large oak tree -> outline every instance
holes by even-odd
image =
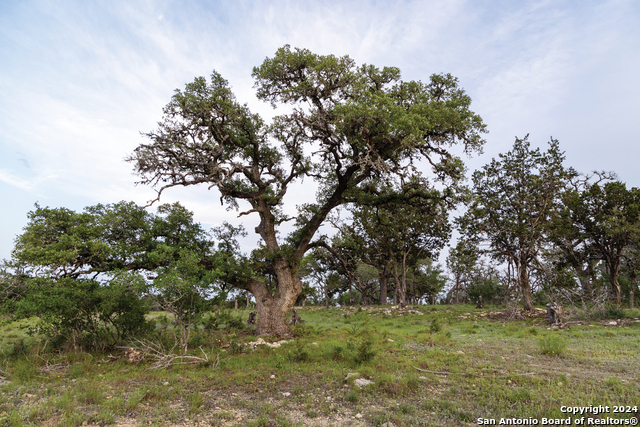
[[[236,100],[226,80],[215,71],[208,80],[199,77],[174,94],[157,129],[146,134],[150,142],[139,146],[129,158],[143,183],[157,186],[158,196],[169,187],[203,184],[220,192],[222,201],[235,207],[243,200],[250,206],[239,215],[256,214],[261,220],[255,230],[262,239],[278,284],[273,287],[256,277],[239,277],[234,284],[250,291],[257,300],[257,334],[286,334],[288,329],[283,319],[303,287],[296,274],[303,255],[315,245],[314,236],[331,211],[340,205],[357,201],[356,193],[371,179],[410,174],[418,164],[429,165],[436,179],[454,186],[463,176],[463,164],[448,148],[460,144],[467,153],[479,150],[484,142],[480,134],[486,130],[481,118],[469,109],[471,100],[452,75],[433,75],[427,83],[401,80],[399,69],[391,67],[358,66],[348,56],[318,55],[304,49],[295,49],[285,46],[253,70],[258,98],[274,105],[290,104],[290,112],[276,117],[270,125]],[[282,211],[288,187],[304,178],[316,180],[320,186],[315,202],[300,207],[294,231],[283,239],[278,239],[277,228],[288,219]]]

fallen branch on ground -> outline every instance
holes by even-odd
[[[419,370],[417,371],[423,372],[441,375],[458,375],[475,376],[479,376],[478,374],[472,373],[466,373],[444,372],[427,370],[418,368],[414,366],[414,369]],[[489,378],[506,378],[516,376],[526,376],[535,375],[534,371],[529,373],[519,374],[512,374],[500,376],[494,376]]]
[[[137,345],[136,350],[140,351],[144,358],[148,357],[152,359],[153,363],[148,369],[152,370],[159,369],[165,369],[170,366],[179,365],[211,364],[212,369],[216,369],[219,365],[219,354],[217,355],[215,360],[210,361],[209,357],[200,346],[199,347],[204,357],[189,355],[184,355],[174,354],[173,351],[175,347],[168,351],[161,345],[150,341],[149,341],[145,341],[137,340]]]

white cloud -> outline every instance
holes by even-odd
[[[121,160],[144,140],[138,132],[152,130],[175,89],[215,68],[230,82],[239,100],[267,118],[279,113],[256,99],[250,70],[286,43],[324,54],[349,55],[359,62],[400,67],[405,78],[426,80],[434,72],[453,72],[474,99],[473,107],[490,126],[486,156],[469,162],[475,168],[512,145],[514,136],[532,132],[532,142],[543,145],[550,134],[560,138],[561,145],[578,168],[590,169],[601,161],[604,169],[614,169],[636,186],[640,184],[634,160],[639,154],[634,124],[640,112],[637,101],[640,91],[634,71],[640,68],[639,5],[632,1],[586,2],[544,1],[517,2],[423,1],[290,2],[115,2],[80,6],[74,1],[51,3],[38,0],[14,3],[0,14],[0,159],[0,180],[24,191],[24,197],[43,197],[54,206],[84,200],[86,205],[132,199],[141,204],[156,196],[150,187],[135,187],[130,165]],[[213,191],[174,188],[162,201],[181,200],[195,211],[198,220],[211,224],[236,216],[222,209]],[[293,189],[291,194],[292,206],[310,193]],[[7,246],[0,245],[0,259],[8,254]],[[6,225],[19,232],[19,224]],[[600,149],[612,154],[593,154]]]

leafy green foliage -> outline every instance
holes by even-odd
[[[610,284],[611,293],[616,305],[620,306],[622,297],[619,276],[621,266],[625,256],[625,250],[629,250],[627,257],[632,260],[633,246],[637,244],[640,233],[640,192],[637,188],[627,189],[625,184],[618,181],[604,183],[606,184],[584,182],[581,186],[567,190],[564,195],[561,216],[555,224],[553,237],[557,240],[570,239],[578,249],[571,252],[565,247],[568,263],[579,271],[584,269],[592,277],[593,265],[602,260],[606,266]],[[630,275],[634,277],[636,265],[631,261]],[[588,262],[586,269],[582,266]]]
[[[469,109],[471,101],[452,75],[432,75],[428,83],[401,80],[399,69],[366,65],[358,66],[348,56],[318,55],[304,49],[292,49],[287,44],[253,70],[258,98],[273,105],[290,104],[289,112],[275,117],[270,125],[236,100],[227,81],[214,70],[209,80],[199,77],[174,94],[157,129],[146,134],[150,142],[139,146],[129,158],[144,184],[159,185],[159,196],[166,188],[202,184],[218,188],[222,201],[236,209],[240,200],[247,201],[251,208],[240,215],[257,214],[261,220],[255,230],[262,239],[262,246],[255,251],[255,275],[227,275],[226,280],[252,293],[256,299],[258,312],[284,306],[291,308],[303,289],[297,275],[304,256],[311,248],[321,246],[322,239],[312,241],[332,211],[345,204],[373,204],[365,196],[373,183],[399,181],[419,190],[426,181],[417,171],[416,164],[421,159],[431,165],[433,179],[445,185],[447,194],[455,193],[465,170],[461,159],[450,152],[448,147],[459,144],[467,154],[480,150],[486,128],[480,117]],[[291,219],[282,210],[289,186],[305,178],[316,180],[321,185],[315,202],[300,206],[293,231],[285,236],[278,236],[279,225]],[[259,334],[280,334],[288,331],[283,319],[286,310],[279,309],[268,316],[258,316],[256,329]],[[437,197],[429,197],[425,202],[431,212],[439,213]]]
[[[10,290],[13,294],[3,306],[3,312],[20,317],[37,316],[42,320],[33,331],[53,337],[62,337],[75,348],[83,347],[104,349],[119,343],[135,334],[149,330],[145,317],[150,301],[172,314],[177,327],[163,329],[173,331],[181,349],[186,350],[192,323],[213,303],[212,296],[224,301],[227,293],[218,285],[222,272],[215,266],[234,257],[223,250],[218,258],[209,235],[193,219],[192,213],[178,204],[158,206],[158,215],[153,215],[131,203],[122,202],[112,205],[96,205],[78,213],[62,208],[55,209],[38,207],[28,214],[30,221],[22,235],[18,236],[12,259],[8,266],[21,274],[9,277],[10,286],[17,279],[21,287],[18,294],[14,285]],[[233,243],[231,238],[225,247]]]
[[[470,242],[489,242],[488,253],[496,260],[517,266],[518,275],[517,280],[523,299],[525,309],[532,310],[533,305],[529,275],[530,266],[535,260],[544,242],[549,223],[555,214],[562,191],[575,173],[572,169],[566,169],[563,165],[564,156],[557,140],[551,140],[547,151],[543,153],[540,149],[531,150],[528,136],[523,139],[516,138],[512,151],[500,155],[500,160],[494,160],[473,174],[473,198],[469,210],[460,221],[463,233]]]

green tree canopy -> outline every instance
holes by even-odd
[[[401,80],[399,69],[391,67],[358,66],[348,56],[318,55],[304,49],[294,49],[286,45],[252,71],[259,98],[275,106],[290,104],[290,112],[276,117],[270,125],[236,100],[227,82],[215,71],[209,80],[199,77],[174,94],[157,129],[146,134],[150,142],[139,146],[129,158],[144,184],[158,186],[158,196],[169,187],[203,184],[220,192],[222,201],[236,208],[242,200],[250,206],[239,215],[258,214],[260,221],[255,230],[261,237],[278,286],[271,291],[260,278],[238,278],[234,284],[250,291],[256,298],[258,315],[256,331],[260,334],[284,334],[289,331],[283,319],[303,288],[297,274],[302,257],[315,245],[314,236],[332,210],[346,203],[356,202],[367,183],[375,179],[404,176],[407,180],[414,173],[418,159],[430,165],[435,179],[448,184],[448,191],[455,192],[464,170],[462,161],[448,150],[450,146],[461,145],[467,154],[481,149],[485,127],[480,117],[469,109],[471,101],[451,75],[433,75],[427,83]],[[277,227],[288,220],[282,210],[289,185],[304,178],[314,179],[321,185],[315,202],[300,206],[294,231],[283,239],[278,237]]]
[[[489,246],[486,252],[499,261],[512,263],[516,267],[518,285],[522,296],[525,310],[534,309],[528,269],[537,259],[541,246],[545,241],[548,224],[557,211],[562,191],[575,172],[563,166],[564,155],[560,150],[558,141],[552,139],[546,152],[539,149],[532,150],[527,136],[523,139],[516,139],[512,150],[505,154],[499,154],[499,160],[494,159],[487,165],[473,174],[473,200],[468,211],[460,221],[464,235],[474,241],[486,242]]]

